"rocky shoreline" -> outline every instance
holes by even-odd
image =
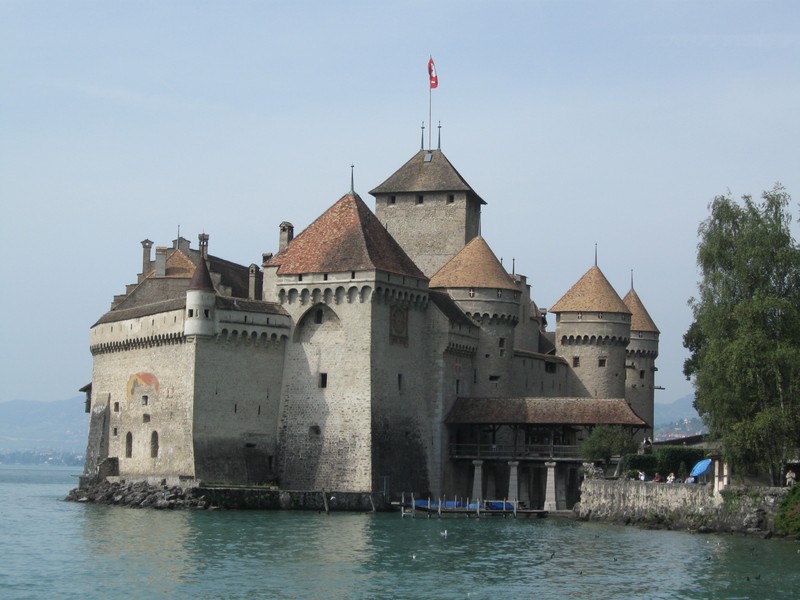
[[[125,506],[132,508],[177,509],[192,509],[201,510],[217,508],[206,501],[205,496],[197,493],[197,488],[189,488],[185,489],[177,486],[172,487],[151,485],[146,482],[133,482],[129,483],[101,481],[82,487],[71,490],[65,500],[76,502],[88,502],[97,504]]]

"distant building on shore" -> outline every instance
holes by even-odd
[[[548,509],[570,508],[576,499],[580,465],[578,445],[596,424],[622,425],[651,436],[659,332],[634,289],[621,299],[597,265],[592,265],[548,312],[536,306],[527,277],[506,270],[479,232],[483,201],[439,150],[421,150],[373,191],[375,212],[351,189],[296,237],[292,223],[280,222],[276,252],[263,254],[261,264],[237,265],[209,253],[209,234],[200,234],[196,250],[181,236],[165,248],[143,240],[142,271],[90,329],[90,348],[94,359],[91,385],[87,389],[91,416],[85,475],[156,481],[252,484],[272,482],[285,489],[363,491],[471,498],[510,498]],[[555,321],[555,333],[547,331],[548,319]]]

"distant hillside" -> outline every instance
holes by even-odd
[[[699,416],[693,405],[694,395],[690,394],[674,401],[668,404],[656,403],[654,421],[655,427],[658,427],[684,420],[698,419]]]
[[[49,450],[54,451],[82,453],[86,448],[88,425],[88,416],[84,411],[84,396],[78,396],[70,399],[50,402],[43,402],[18,400],[0,403],[0,452],[35,451]]]

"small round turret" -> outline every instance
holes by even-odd
[[[596,264],[549,310],[556,314],[556,353],[564,357],[572,368],[569,388],[570,395],[602,398],[625,398],[625,352],[630,339],[630,311],[620,298]]]
[[[199,335],[204,336],[211,336],[215,334],[215,315],[216,293],[204,257],[201,257],[190,282],[186,298],[186,313],[184,331],[185,336]]]

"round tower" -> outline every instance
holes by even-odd
[[[197,335],[202,336],[211,336],[215,334],[215,312],[216,294],[205,259],[206,255],[203,252],[190,282],[186,296],[186,308],[184,330],[184,335],[189,336]]]
[[[506,271],[482,237],[478,236],[473,239],[432,277],[429,284],[430,289],[444,289],[466,314],[480,327],[480,331],[470,395],[475,396],[497,396],[511,393],[513,355],[515,344],[515,333],[520,313],[520,288]]]
[[[646,434],[652,436],[654,423],[654,409],[655,377],[656,368],[655,361],[658,355],[659,331],[634,289],[633,286],[623,300],[631,312],[631,339],[626,351],[626,400],[637,415],[649,424]]]
[[[631,312],[615,291],[596,264],[549,310],[556,314],[556,353],[564,358],[571,368],[568,395],[601,398],[625,398],[625,369],[626,349],[630,340],[631,322]]]

